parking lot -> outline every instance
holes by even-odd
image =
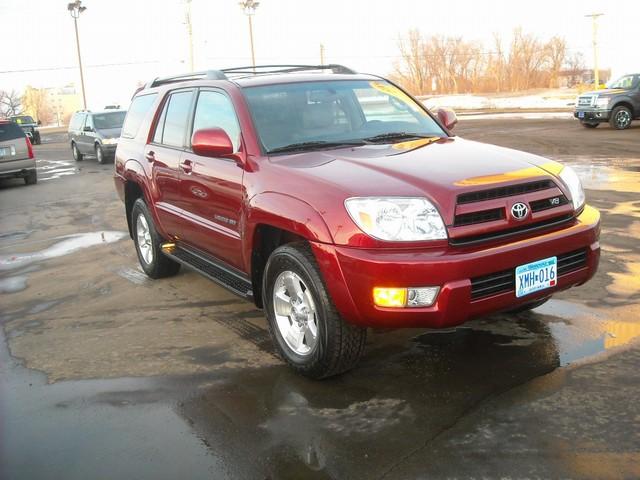
[[[342,376],[317,383],[295,375],[275,356],[262,312],[186,268],[173,278],[151,282],[141,271],[112,182],[112,165],[98,165],[94,158],[75,163],[63,134],[43,134],[43,144],[35,147],[40,183],[25,187],[21,179],[0,182],[0,431],[0,479],[168,478],[264,479],[563,478],[640,478],[640,467],[640,211],[640,122],[622,132],[604,126],[588,131],[569,118],[462,119],[455,132],[467,138],[528,151],[571,164],[583,178],[588,202],[602,210],[602,258],[597,276],[586,285],[562,293],[533,312],[497,315],[471,322],[455,330],[377,330],[369,334],[365,356],[357,368]]]

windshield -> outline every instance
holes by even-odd
[[[109,129],[122,128],[126,112],[114,112],[112,113],[106,113],[93,115],[94,128],[98,130],[103,129]]]
[[[12,121],[18,124],[30,124],[35,123],[32,117],[30,116],[14,116],[16,117],[11,117]]]
[[[386,81],[348,81],[337,80],[320,82],[305,82],[254,87],[246,87],[244,91],[259,137],[267,153],[278,151],[320,148],[324,146],[361,145],[368,143],[393,143],[421,137],[442,137],[447,135],[425,110],[399,89]]]
[[[612,88],[629,89],[637,87],[640,82],[640,75],[626,75],[608,84],[608,88]]]

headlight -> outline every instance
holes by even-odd
[[[108,138],[102,140],[102,143],[106,145],[112,145],[117,144],[118,140],[118,138]]]
[[[560,174],[560,178],[569,190],[572,198],[574,209],[577,210],[585,204],[585,194],[580,180],[577,174],[571,167],[565,166]]]
[[[599,108],[605,108],[608,106],[610,99],[609,97],[600,97],[596,99],[596,107]]]
[[[349,214],[359,228],[372,237],[382,240],[391,241],[417,241],[443,239],[447,238],[444,222],[434,205],[425,198],[373,197],[348,198],[345,202],[345,206]]]

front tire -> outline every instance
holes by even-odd
[[[631,124],[633,117],[631,112],[629,108],[625,106],[618,106],[613,109],[609,122],[611,127],[615,129],[621,130],[629,128]]]
[[[281,356],[296,372],[313,379],[320,379],[340,374],[354,367],[363,353],[366,337],[366,329],[346,322],[341,318],[326,289],[314,256],[307,244],[301,242],[284,245],[276,249],[268,259],[263,278],[263,302],[271,336]]]
[[[75,142],[74,141],[71,145],[72,150],[72,154],[75,161],[78,162],[83,160],[83,154],[80,153]]]
[[[177,274],[180,269],[180,264],[172,260],[163,254],[160,247],[163,241],[156,229],[151,215],[146,204],[142,198],[138,198],[133,205],[131,216],[131,223],[136,250],[140,264],[146,274],[151,278],[156,279],[168,277]]]
[[[95,147],[95,155],[98,163],[100,164],[104,164],[106,163],[106,159],[104,151],[102,147],[98,144],[96,144]]]

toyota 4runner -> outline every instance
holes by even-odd
[[[584,283],[594,275],[599,261],[599,212],[586,204],[580,180],[570,167],[527,153],[465,140],[450,134],[456,120],[454,112],[442,109],[435,115],[399,87],[379,76],[360,74],[340,65],[243,67],[155,79],[134,94],[115,155],[115,182],[142,268],[152,279],[174,275],[183,263],[264,309],[274,343],[283,358],[298,372],[316,379],[344,372],[355,364],[363,352],[367,327],[451,327],[487,313],[535,308],[556,292]]]

